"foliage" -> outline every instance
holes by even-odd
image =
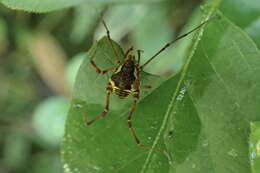
[[[186,0],[125,0],[121,1],[115,0],[104,1],[82,0],[69,1],[65,0],[54,1],[26,0],[0,0],[3,5],[0,9],[0,54],[1,58],[0,81],[0,104],[1,110],[0,153],[4,158],[0,160],[0,172],[62,172],[60,162],[58,158],[60,138],[66,113],[69,108],[61,154],[65,172],[125,172],[218,173],[240,173],[259,172],[258,162],[259,124],[259,89],[260,82],[258,77],[260,56],[259,50],[260,44],[259,30],[260,8],[257,0],[211,0],[206,3]],[[221,18],[212,21],[195,33],[178,42],[153,61],[142,74],[142,82],[154,86],[149,90],[142,90],[142,96],[134,114],[133,125],[142,143],[164,149],[166,153],[143,149],[136,146],[127,126],[126,119],[128,111],[132,103],[132,97],[122,100],[113,95],[111,102],[111,109],[106,118],[100,120],[88,127],[84,126],[84,115],[91,119],[103,110],[105,101],[105,88],[110,75],[98,75],[88,60],[96,52],[95,61],[103,68],[114,66],[114,54],[105,34],[104,28],[100,23],[100,14],[104,14],[104,18],[109,28],[119,58],[123,58],[123,52],[132,45],[137,49],[145,50],[141,57],[143,62],[169,41],[193,28],[211,16],[217,16]],[[72,96],[70,107],[66,104]],[[75,80],[73,93],[70,91]],[[74,75],[78,71],[76,82]],[[23,11],[36,12],[29,13]]]

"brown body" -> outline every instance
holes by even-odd
[[[115,94],[119,96],[119,98],[124,98],[128,96],[129,94],[133,94],[137,93],[137,89],[135,89],[135,86],[137,82],[136,79],[137,79],[136,74],[136,73],[138,70],[136,67],[135,61],[132,57],[134,56],[129,56],[130,58],[127,58],[124,64],[118,67],[114,73],[111,77],[109,81]]]

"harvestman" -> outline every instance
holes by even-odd
[[[89,121],[86,120],[85,125],[89,126],[97,120],[106,116],[109,111],[110,100],[110,96],[113,92],[122,99],[132,95],[133,99],[133,104],[129,111],[127,122],[130,130],[134,138],[135,142],[139,147],[156,150],[163,151],[158,148],[153,148],[150,146],[142,145],[132,125],[132,116],[137,104],[140,94],[140,89],[149,89],[152,87],[148,85],[140,85],[140,73],[144,68],[147,65],[156,57],[167,48],[174,43],[179,40],[185,37],[198,29],[208,22],[212,18],[205,21],[196,27],[192,30],[178,37],[164,46],[156,53],[145,62],[144,64],[140,65],[141,50],[137,50],[137,62],[135,56],[131,54],[133,47],[132,47],[126,51],[124,56],[124,60],[120,61],[114,47],[111,39],[109,30],[104,20],[102,22],[106,30],[106,33],[110,44],[116,57],[116,62],[117,66],[108,68],[103,70],[98,67],[94,61],[95,54],[90,58],[90,62],[95,69],[98,74],[104,74],[108,72],[112,72],[113,73],[108,82],[106,89],[107,93],[106,98],[106,104],[104,110],[98,115],[93,119]]]

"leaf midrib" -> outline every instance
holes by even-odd
[[[179,91],[181,85],[187,73],[187,71],[193,56],[200,40],[203,34],[204,28],[203,26],[199,31],[197,38],[193,46],[192,47],[190,54],[186,62],[183,66],[184,66],[182,71],[181,76],[178,83],[174,93],[171,99],[166,112],[164,116],[163,122],[158,133],[157,134],[153,143],[152,147],[153,149],[156,145],[160,137],[160,136],[164,129],[166,125],[168,119],[174,107],[175,99]],[[145,173],[144,172],[151,159],[151,156],[154,151],[152,150],[150,150],[148,154],[144,164],[141,170],[141,173]],[[207,19],[211,16],[213,12],[219,4],[220,2],[220,0],[215,0],[212,4],[212,6],[208,14],[205,19]]]
[[[187,70],[191,60],[196,48],[199,41],[199,38],[203,31],[203,28],[202,28],[199,33],[198,37],[196,40],[192,49],[193,50],[190,55],[188,59],[184,65],[184,67],[182,71],[180,79],[174,92],[170,100],[169,104],[167,108],[167,110],[163,117],[164,117],[162,124],[159,131],[156,136],[152,146],[153,149],[155,147],[159,139],[161,134],[166,126],[167,121],[171,113],[174,108],[175,105],[174,104],[176,100],[175,99],[178,93],[185,76],[187,72]],[[150,150],[149,152],[146,160],[143,167],[142,168],[141,173],[145,173],[144,172],[146,168],[149,163],[153,150]]]

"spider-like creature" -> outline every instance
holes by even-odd
[[[94,61],[95,54],[91,57],[90,62],[95,69],[98,74],[104,74],[108,72],[112,72],[113,73],[108,82],[106,89],[107,93],[106,98],[106,104],[104,110],[98,115],[93,119],[89,121],[86,120],[86,125],[88,126],[92,124],[97,120],[104,117],[108,114],[109,110],[110,101],[110,97],[113,92],[122,99],[132,95],[133,99],[133,103],[131,108],[130,108],[127,120],[128,127],[133,135],[135,142],[139,147],[156,150],[163,151],[158,148],[154,148],[150,146],[144,145],[141,143],[132,125],[132,115],[136,108],[137,103],[139,99],[140,93],[140,89],[149,89],[153,86],[145,85],[140,85],[141,78],[140,73],[144,68],[146,66],[161,53],[167,48],[177,41],[185,37],[191,33],[197,30],[213,18],[205,21],[190,31],[178,37],[164,46],[156,53],[145,62],[144,64],[140,65],[141,50],[137,50],[137,61],[135,57],[131,52],[133,51],[133,47],[132,47],[126,51],[125,56],[123,61],[119,61],[118,57],[116,62],[117,66],[108,68],[103,70],[98,67]],[[115,56],[117,56],[115,49],[113,46],[109,30],[104,20],[101,20],[105,28],[108,39]]]

